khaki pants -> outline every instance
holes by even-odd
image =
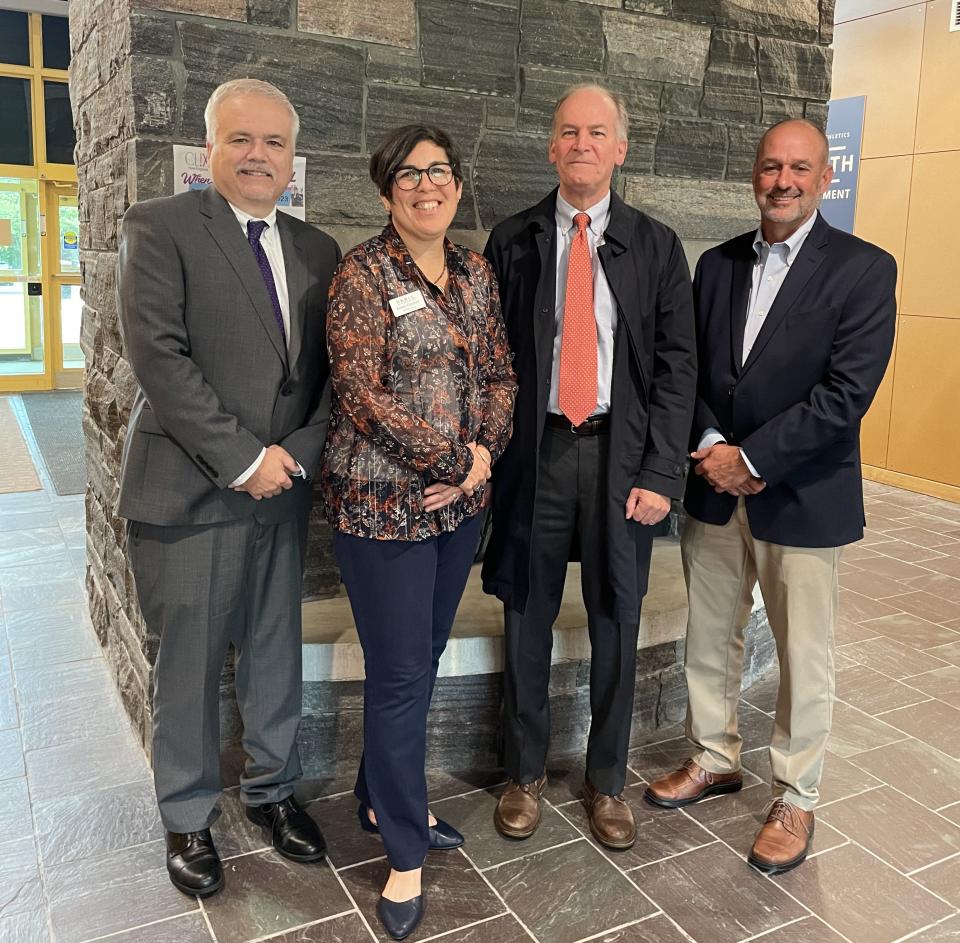
[[[777,545],[755,539],[750,532],[743,498],[727,525],[709,525],[688,517],[682,540],[682,554],[689,601],[685,672],[688,689],[687,736],[698,749],[692,758],[707,771],[723,773],[740,769],[741,738],[737,728],[737,710],[741,684],[745,628],[751,614],[753,586],[759,582],[780,660],[780,685],[770,751],[773,795],[808,811],[816,806],[827,738],[830,732],[834,694],[834,633],[838,607],[838,567],[840,548],[802,548]]]

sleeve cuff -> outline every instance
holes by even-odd
[[[698,451],[702,449],[707,448],[718,443],[726,442],[726,438],[715,427],[709,427],[702,435],[697,447]]]
[[[240,475],[230,483],[229,488],[235,488],[241,486],[252,476],[259,467],[263,460],[266,454],[266,448],[261,448],[261,452],[252,464]]]
[[[742,448],[741,447],[740,452],[741,457],[751,474],[752,475],[757,478],[763,478],[751,462]]]

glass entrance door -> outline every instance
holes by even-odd
[[[81,314],[79,240],[79,215],[76,183],[46,183],[47,197],[48,256],[51,269],[51,292],[49,301],[52,326],[54,373],[55,388],[83,387],[84,356],[80,346]]]
[[[38,182],[34,179],[0,178],[0,391],[50,388],[50,381],[46,375],[42,267],[41,203]]]

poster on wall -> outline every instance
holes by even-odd
[[[833,170],[833,178],[822,199],[821,213],[830,225],[847,232],[853,233],[854,225],[865,101],[865,95],[829,101],[826,134],[829,144],[829,157]]]
[[[205,147],[173,145],[174,183],[174,194],[193,189],[205,189],[211,182]],[[305,221],[305,191],[306,157],[294,157],[293,175],[289,184],[277,201],[278,209]]]

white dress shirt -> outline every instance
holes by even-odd
[[[756,259],[753,266],[751,288],[747,309],[742,352],[741,364],[746,362],[768,314],[799,251],[816,222],[817,216],[817,211],[784,241],[770,245],[764,240],[761,227],[756,232],[753,244]],[[699,450],[726,440],[722,433],[712,427],[704,432],[698,445]],[[745,452],[741,449],[741,456],[753,476],[763,478],[749,460]]]
[[[261,234],[260,241],[269,262],[274,281],[281,310],[285,336],[289,347],[290,324],[289,299],[283,254],[279,231],[276,224],[277,210],[273,209],[267,216],[261,217],[252,216],[231,203],[230,206],[242,228],[245,238],[247,238],[247,223],[252,220],[262,220],[268,224]],[[246,482],[260,466],[266,453],[265,447],[254,462],[239,476],[231,483],[230,487],[236,487]],[[300,476],[307,477],[301,465]]]
[[[598,247],[604,244],[604,233],[610,218],[610,195],[609,191],[602,200],[583,211],[574,207],[558,193],[556,206],[557,244],[555,331],[550,391],[547,409],[552,413],[563,414],[558,404],[560,355],[570,247],[577,232],[573,217],[580,212],[585,212],[591,219],[586,231],[592,265],[594,288],[594,309],[597,326],[598,353],[597,362],[597,403],[593,416],[604,414],[610,411],[614,337],[617,322],[616,305],[598,257]]]

